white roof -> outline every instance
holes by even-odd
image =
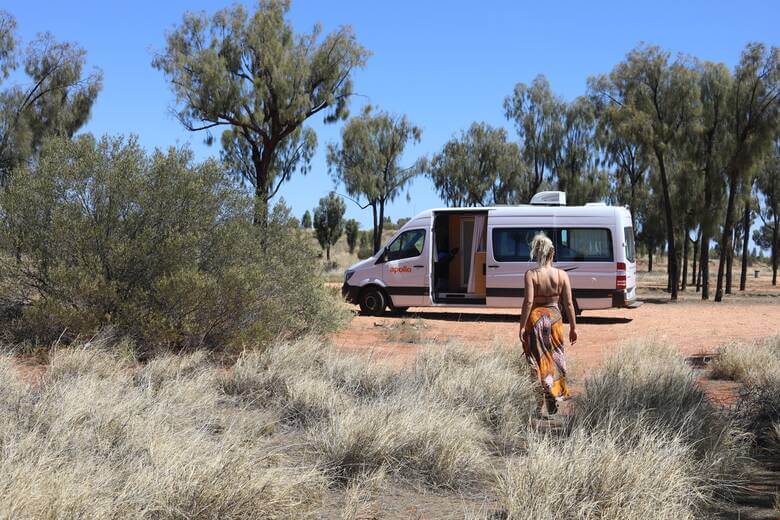
[[[508,217],[513,216],[555,216],[568,217],[587,216],[592,217],[596,216],[609,217],[614,216],[616,212],[629,212],[626,208],[618,206],[597,205],[585,206],[551,206],[529,205],[514,205],[509,206],[468,207],[464,208],[437,208],[426,210],[416,215],[412,220],[431,217],[433,213],[446,212],[488,212],[492,216]]]

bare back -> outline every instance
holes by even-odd
[[[551,267],[540,267],[532,270],[532,277],[534,288],[533,303],[536,305],[545,305],[558,303],[562,297],[565,289],[565,280],[566,274],[556,268]]]

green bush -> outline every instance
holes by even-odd
[[[19,340],[28,339],[44,343],[60,338],[67,341],[110,325],[118,334],[131,336],[140,347],[214,347],[262,344],[278,336],[291,336],[331,328],[343,317],[343,307],[336,304],[323,286],[315,252],[282,203],[272,211],[262,248],[258,227],[252,224],[252,199],[233,182],[217,161],[194,163],[190,150],[172,149],[146,154],[134,139],[83,136],[74,141],[59,139],[46,143],[35,166],[16,172],[10,187],[0,195],[0,242],[7,254],[0,255],[0,273],[7,278],[0,286],[16,288],[18,312],[7,329]]]

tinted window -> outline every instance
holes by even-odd
[[[397,260],[416,257],[422,253],[425,239],[425,229],[412,229],[404,232],[395,239],[386,250],[386,255],[388,260]]]
[[[556,247],[556,261],[613,261],[613,256],[611,234],[608,229],[598,228],[563,228],[558,231]]]
[[[632,227],[624,227],[625,243],[625,255],[627,260],[632,263],[635,262],[635,245],[633,229]]]
[[[553,238],[552,230],[549,228],[494,228],[492,233],[493,247],[493,255],[496,261],[503,262],[530,262],[530,244],[534,236],[538,233],[543,231],[548,237]]]

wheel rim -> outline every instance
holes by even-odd
[[[365,303],[366,308],[373,312],[378,307],[378,303],[376,295],[374,293],[371,293],[367,294],[364,301]]]

